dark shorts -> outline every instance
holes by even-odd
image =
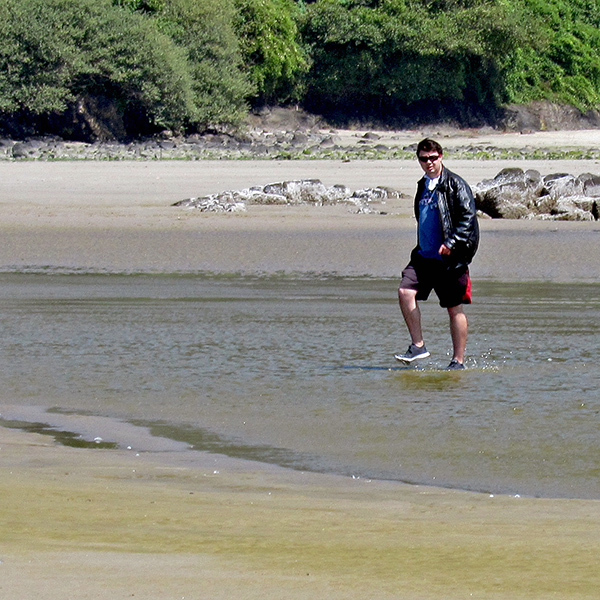
[[[417,291],[417,300],[427,300],[432,290],[436,292],[441,307],[448,308],[471,303],[471,284],[468,267],[456,268],[449,268],[441,261],[433,259],[419,259],[409,263],[402,273],[402,278],[399,288]]]

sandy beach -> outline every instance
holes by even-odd
[[[389,599],[408,600],[597,598],[600,581],[600,501],[594,500],[531,498],[483,494],[299,472],[207,454],[188,463],[177,451],[145,452],[64,448],[45,436],[0,427],[0,595],[15,600],[193,599]],[[0,267],[3,271],[46,270],[117,272],[314,272],[397,277],[415,240],[410,200],[421,168],[412,161],[327,162],[323,161],[162,162],[0,162]],[[476,278],[598,282],[598,223],[483,220],[482,248],[472,269]],[[170,206],[180,199],[300,177],[319,179],[328,185],[341,183],[355,189],[380,185],[399,189],[405,197],[380,207],[382,214],[356,215],[344,207],[251,207],[243,214],[206,214]],[[508,166],[537,169],[542,173],[600,173],[600,161],[448,161],[447,165],[474,184]],[[527,136],[529,144],[568,146],[594,142],[596,133],[555,132]],[[0,411],[11,400],[1,396]]]
[[[0,201],[0,229],[3,241],[0,251],[0,268],[8,270],[56,268],[94,270],[101,272],[313,272],[398,277],[415,237],[415,224],[411,215],[412,195],[421,169],[412,161],[211,161],[189,162],[36,162],[0,163],[2,194]],[[600,271],[596,261],[587,260],[596,254],[598,223],[482,220],[483,242],[473,269],[474,276],[504,280],[518,278],[563,281],[595,281]],[[320,179],[325,185],[344,184],[353,189],[380,186],[392,187],[404,194],[400,200],[374,207],[383,214],[355,215],[349,206],[317,207],[250,206],[243,214],[214,214],[170,206],[178,200],[278,181],[304,178]],[[479,161],[457,160],[447,164],[473,184],[496,175],[503,167],[518,166],[539,170],[542,174],[600,172],[600,161]],[[525,263],[520,246],[512,243],[513,236],[525,232],[531,247]],[[561,232],[553,244],[545,243],[550,232]],[[569,270],[563,270],[565,250],[569,255]]]

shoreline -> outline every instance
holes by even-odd
[[[209,134],[203,135],[155,137],[129,142],[110,141],[89,143],[65,140],[52,136],[36,136],[22,140],[0,139],[0,162],[21,161],[142,161],[269,160],[326,160],[411,159],[418,140],[427,137],[434,138],[441,142],[450,158],[485,159],[600,159],[600,149],[597,143],[597,129],[579,129],[555,131],[520,131],[501,132],[489,127],[474,129],[459,129],[449,126],[426,126],[410,130],[346,129],[300,126],[292,122],[251,127],[238,134]]]
[[[161,433],[161,422],[147,421],[141,422],[76,409],[70,410],[38,405],[17,405],[0,404],[0,432],[17,433],[25,437],[33,435],[39,438],[40,443],[71,452],[82,450],[91,452],[114,453],[119,456],[125,453],[136,457],[147,456],[163,468],[175,468],[182,465],[194,470],[205,469],[207,464],[225,463],[235,470],[246,470],[250,469],[294,477],[298,474],[343,480],[362,480],[373,484],[392,485],[487,496],[537,499],[549,501],[581,501],[600,502],[600,496],[571,493],[566,492],[567,486],[559,493],[539,492],[533,493],[514,486],[508,491],[481,483],[465,486],[439,483],[418,479],[372,475],[359,469],[314,467],[285,459],[274,458],[267,453],[262,455],[253,451],[257,446],[243,442],[232,451],[227,436],[222,437],[222,444],[215,443],[214,437],[209,444],[195,443],[191,445],[187,442]]]
[[[57,600],[69,597],[98,600],[140,597],[150,600],[173,598],[345,599],[450,600],[468,597],[504,600],[536,600],[559,597],[590,600],[597,597],[600,548],[600,500],[520,498],[300,472],[214,455],[195,456],[192,465],[183,454],[165,449],[145,452],[66,448],[38,434],[0,428],[0,589],[7,598]],[[206,267],[217,272],[303,270],[396,276],[415,240],[410,206],[419,167],[411,161],[276,161],[125,163],[51,163],[1,162],[0,230],[4,242],[0,250],[0,269],[21,269],[29,266],[165,272]],[[588,260],[597,252],[599,224],[514,221],[482,221],[485,242],[473,268],[474,277],[558,281],[600,281],[599,267]],[[383,215],[356,215],[339,206],[331,209],[256,207],[242,215],[210,215],[174,208],[169,204],[185,197],[276,180],[309,177],[351,186],[392,185],[407,195]],[[448,161],[448,165],[474,184],[516,161]],[[600,160],[588,161],[539,161],[547,173],[575,169],[600,171]]]

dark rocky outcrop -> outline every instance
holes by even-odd
[[[582,111],[573,106],[557,104],[546,101],[536,101],[525,105],[519,104],[512,104],[504,107],[500,126],[507,131],[520,131],[524,132],[541,131],[552,131],[586,129],[595,129],[600,127],[600,111],[591,109],[586,111]]]
[[[552,174],[542,177],[539,172],[532,170],[523,171],[517,167],[500,171],[495,178],[481,181],[473,187],[478,210],[491,218],[565,220],[584,221],[599,220],[600,189],[600,176],[587,173],[577,176],[565,173]]]

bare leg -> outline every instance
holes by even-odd
[[[464,358],[466,347],[468,327],[467,317],[463,309],[463,305],[459,305],[455,307],[448,308],[448,312],[450,319],[450,328],[453,345],[453,358],[462,364],[464,363]]]
[[[412,343],[419,347],[424,344],[421,323],[421,315],[416,296],[417,292],[413,290],[400,288],[398,291],[400,308],[410,335]]]

